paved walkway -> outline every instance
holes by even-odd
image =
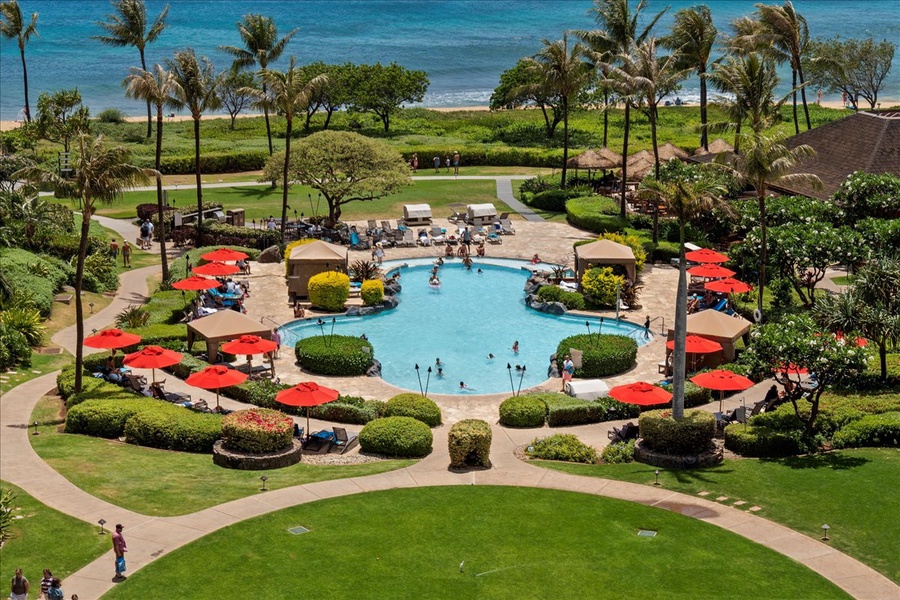
[[[496,177],[497,189],[497,194],[498,198],[524,217],[526,221],[537,222],[544,222],[543,218],[532,211],[532,209],[516,199],[513,193],[511,178],[504,178]]]
[[[448,471],[447,437],[449,423],[434,430],[434,452],[409,468],[366,477],[320,482],[257,494],[184,516],[164,518],[150,517],[117,507],[94,497],[75,486],[41,460],[29,444],[28,424],[35,404],[54,384],[55,372],[18,386],[0,399],[0,477],[22,488],[46,505],[93,524],[103,517],[109,523],[124,522],[128,527],[130,572],[134,572],[157,558],[229,524],[291,506],[321,499],[376,490],[441,485],[515,485],[567,490],[632,501],[703,520],[761,544],[802,563],[857,598],[900,599],[900,587],[867,566],[821,542],[732,506],[654,487],[604,479],[574,476],[535,467],[515,458],[513,450],[541,434],[542,430],[509,430],[494,424],[490,470],[461,473]],[[115,585],[111,579],[113,559],[111,551],[66,579],[66,590],[83,598],[97,598]],[[147,296],[146,279],[154,267],[123,273],[118,298],[86,323],[88,330],[109,323],[120,309]],[[574,428],[585,441],[594,442],[611,424]],[[54,342],[74,351],[73,327],[54,336]]]

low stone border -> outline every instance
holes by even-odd
[[[301,442],[297,439],[293,439],[291,447],[283,451],[270,453],[254,454],[238,452],[224,449],[224,440],[216,441],[213,448],[213,464],[226,468],[242,470],[266,470],[282,468],[293,465],[301,461],[302,453]]]
[[[655,452],[644,445],[642,439],[635,444],[634,457],[635,461],[658,467],[670,469],[684,469],[713,466],[722,462],[724,458],[723,445],[715,442],[715,447],[703,453],[694,455],[672,455]]]

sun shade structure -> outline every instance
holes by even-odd
[[[152,379],[155,384],[155,369],[174,365],[181,362],[183,355],[177,352],[163,348],[159,346],[151,345],[143,348],[137,352],[126,355],[123,364],[132,368],[152,369]]]
[[[632,248],[609,240],[599,240],[586,244],[580,245],[575,248],[576,276],[579,282],[586,271],[592,266],[597,267],[617,265],[623,266],[627,274],[628,280],[636,281],[636,261]]]
[[[228,248],[220,248],[216,250],[202,255],[201,258],[207,261],[217,261],[226,262],[247,259],[249,256],[245,253]]]
[[[672,398],[672,394],[660,387],[644,382],[635,382],[635,383],[613,387],[609,391],[608,396],[623,403],[641,406],[650,406],[664,404],[670,402]]]
[[[310,431],[309,420],[309,407],[325,404],[336,400],[339,396],[339,391],[319,385],[314,382],[304,382],[298,384],[293,387],[281,391],[276,394],[276,401],[287,406],[300,407],[306,407],[306,419],[307,417],[306,430],[308,435]]]
[[[180,290],[191,290],[195,291],[211,289],[218,287],[221,285],[217,280],[194,275],[193,275],[185,279],[180,280],[172,284],[172,288]]]
[[[629,156],[627,160],[627,176],[629,181],[637,181],[641,180],[655,168],[655,159],[652,153],[642,149],[642,151]]]
[[[433,216],[430,205],[426,204],[408,204],[403,206],[403,221],[406,226],[422,226],[431,225]]]
[[[212,365],[198,372],[192,374],[184,381],[189,385],[203,389],[216,390],[216,406],[219,407],[219,389],[242,383],[247,380],[247,375],[223,365]]]
[[[701,265],[688,269],[686,272],[695,277],[716,278],[733,277],[736,273],[736,272],[715,264],[701,264]]]
[[[308,298],[308,282],[310,278],[322,272],[331,271],[347,272],[348,258],[348,248],[322,241],[316,241],[311,243],[298,246],[293,248],[288,259],[288,291],[291,298]]]
[[[695,152],[695,156],[713,155],[713,156],[721,153],[734,152],[734,147],[720,138],[717,138],[709,144],[709,149],[708,151],[701,147]]]
[[[219,276],[231,275],[239,272],[240,268],[235,265],[231,265],[218,261],[214,261],[193,268],[193,273],[200,275]]]
[[[659,158],[661,162],[666,162],[674,158],[681,160],[687,159],[690,155],[688,152],[676,146],[670,142],[666,142],[666,143],[658,147]]]
[[[271,330],[257,321],[241,313],[231,310],[222,310],[208,316],[187,323],[187,350],[191,349],[196,339],[206,340],[208,357],[210,362],[216,362],[220,343],[238,338],[243,335],[255,335],[267,340],[271,340]]]
[[[622,156],[606,147],[603,147],[597,150],[588,150],[574,157],[570,158],[567,162],[568,167],[577,169],[596,170],[607,170],[621,168],[622,164]]]
[[[726,255],[707,248],[702,248],[699,250],[691,251],[686,253],[685,257],[688,261],[696,263],[723,263],[728,261],[730,259]]]
[[[742,391],[748,389],[754,385],[753,381],[746,377],[739,375],[727,370],[716,370],[696,375],[689,380],[697,385],[708,389],[720,391],[720,400],[719,413],[723,411],[724,391]]]
[[[755,288],[751,285],[733,278],[727,277],[727,278],[711,281],[704,284],[705,289],[716,292],[723,293],[744,293],[752,291]]]
[[[687,316],[686,330],[689,335],[699,336],[719,343],[722,348],[722,355],[708,355],[704,357],[702,363],[704,367],[713,367],[726,362],[732,362],[735,357],[735,347],[737,340],[748,333],[752,326],[750,322],[739,316],[731,316],[715,310],[707,309]],[[668,329],[668,340],[674,340],[674,329]]]
[[[497,219],[498,214],[495,206],[491,203],[484,203],[482,204],[471,204],[467,205],[467,218],[468,224],[476,227],[490,225]]]
[[[705,354],[717,352],[723,349],[720,343],[695,335],[686,335],[686,342],[685,351],[690,354]],[[666,347],[670,349],[674,349],[674,340],[671,340],[666,343]]]
[[[116,328],[101,331],[97,334],[84,339],[84,345],[93,348],[112,350],[135,345],[141,341],[141,336],[134,334],[124,332]]]
[[[264,339],[256,335],[243,335],[236,339],[222,344],[221,347],[222,352],[238,355],[248,355],[248,373],[252,373],[252,367],[250,359],[250,355],[272,352],[279,346],[275,341],[268,339]],[[271,369],[274,377],[274,362]]]

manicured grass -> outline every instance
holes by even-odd
[[[31,581],[31,597],[37,597],[43,568],[49,568],[54,575],[64,579],[110,549],[111,544],[109,535],[99,535],[98,527],[66,515],[44,505],[19,488],[5,481],[0,481],[0,490],[12,489],[17,495],[13,504],[15,518],[11,529],[12,535],[0,551],[0,560],[3,566],[4,590],[8,591],[6,576],[11,577],[15,569],[21,567],[25,576]]]
[[[324,480],[370,475],[408,466],[416,461],[396,460],[355,465],[323,466],[300,463],[292,467],[268,471],[240,471],[225,469],[214,465],[210,455],[174,452],[134,446],[117,441],[57,432],[61,405],[59,398],[44,397],[37,405],[31,419],[43,424],[39,428],[43,435],[29,436],[35,451],[52,467],[80,488],[97,497],[136,512],[157,516],[172,516],[186,514],[242,497],[260,493],[260,475],[268,475],[268,489],[275,489]]]
[[[50,355],[44,354],[32,353],[32,362],[31,366],[27,367],[20,366],[15,368],[15,374],[8,372],[4,374],[5,380],[0,381],[0,395],[6,394],[12,389],[19,385],[48,373],[55,371],[72,362],[73,356],[65,351],[61,354],[56,354]]]
[[[714,598],[845,598],[843,592],[801,565],[738,536],[687,517],[631,503],[576,493],[528,488],[467,486],[392,490],[350,496],[298,506],[230,526],[163,557],[138,572],[104,596],[112,600],[190,597],[201,590],[204,597],[299,598],[313,595],[299,590],[342,591],[355,598]],[[659,531],[655,538],[638,537],[639,528]],[[294,536],[286,530],[300,525],[311,532]]]
[[[832,277],[831,280],[834,284],[839,285],[846,286],[852,283],[852,276],[838,276],[836,277]]]
[[[895,581],[900,583],[900,533],[894,525],[900,516],[900,498],[894,490],[900,468],[900,449],[857,449],[805,457],[760,460],[756,459],[729,460],[714,468],[660,472],[660,481],[665,489],[693,494],[708,490],[708,498],[727,496],[726,505],[741,500],[746,502],[745,508],[756,505],[763,508],[757,514],[815,538],[821,537],[821,525],[831,525],[831,545],[860,560]],[[655,467],[637,463],[618,465],[583,465],[543,462],[542,466],[573,474],[653,484]]]

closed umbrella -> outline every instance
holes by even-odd
[[[221,276],[234,274],[239,272],[240,268],[235,265],[230,265],[218,261],[214,261],[203,265],[193,268],[193,272],[198,275]]]
[[[314,382],[303,382],[292,387],[281,391],[276,394],[276,401],[287,406],[302,407],[306,407],[306,416],[307,420],[306,427],[307,437],[309,434],[309,407],[321,405],[336,400],[339,396],[339,392],[333,389],[321,386]]]
[[[252,373],[250,356],[256,354],[262,354],[272,352],[277,348],[278,344],[274,341],[261,338],[255,335],[243,335],[236,339],[221,345],[221,350],[228,353],[238,355],[247,355],[248,359],[248,373]],[[274,372],[274,361],[273,363],[273,374]]]
[[[630,384],[615,386],[609,390],[608,396],[623,403],[641,406],[650,406],[668,403],[672,398],[672,394],[660,387],[644,382],[637,382]]]
[[[751,285],[731,277],[727,277],[725,278],[708,282],[704,284],[705,289],[716,292],[729,294],[734,293],[743,293],[752,291],[755,288]]]
[[[715,264],[702,264],[686,270],[689,274],[696,277],[717,278],[722,278],[735,276],[736,272],[725,268]]]
[[[722,263],[726,262],[730,259],[725,255],[707,248],[703,248],[699,250],[687,252],[685,256],[686,260],[697,263]]]
[[[247,380],[247,375],[239,371],[227,367],[223,365],[212,365],[198,372],[191,374],[185,381],[189,385],[203,389],[216,390],[216,406],[219,407],[219,389],[242,383]]]
[[[201,258],[208,261],[220,261],[224,262],[241,260],[249,258],[247,254],[230,248],[220,248],[216,250],[202,255]]]
[[[146,346],[139,351],[125,356],[124,364],[133,368],[152,369],[152,375],[153,381],[155,384],[155,368],[162,368],[180,363],[182,359],[182,354],[159,346],[152,345]]]
[[[204,290],[215,288],[221,285],[217,280],[194,275],[191,276],[173,283],[172,288],[180,290],[191,290],[195,291]]]
[[[750,379],[727,370],[715,370],[694,376],[689,380],[697,385],[708,389],[720,391],[720,405],[719,412],[723,412],[724,391],[743,391],[755,385]]]

